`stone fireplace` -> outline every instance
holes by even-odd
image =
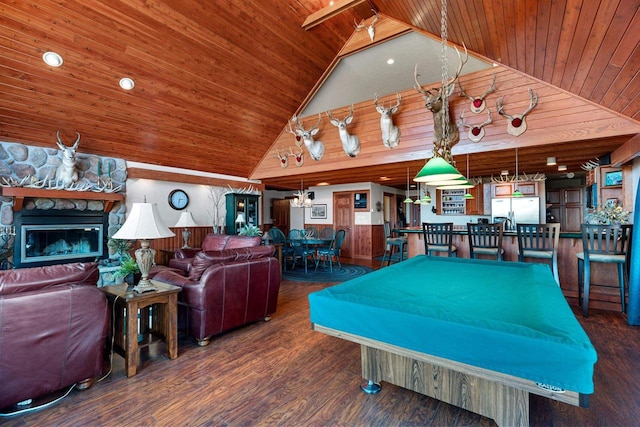
[[[5,250],[0,268],[30,267],[79,261],[91,261],[107,257],[107,238],[116,232],[124,221],[126,210],[123,194],[126,190],[126,162],[121,159],[76,153],[76,166],[78,176],[77,187],[73,189],[46,186],[47,181],[55,178],[56,169],[61,163],[59,149],[35,147],[14,143],[0,142],[0,229],[8,228],[16,231],[12,241],[7,241]],[[107,192],[99,188],[105,182],[110,182],[117,191]]]

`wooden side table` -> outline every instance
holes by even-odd
[[[181,291],[180,287],[152,280],[152,284],[158,289],[140,294],[129,290],[126,283],[104,286],[99,288],[107,296],[114,314],[114,328],[111,332],[114,338],[114,351],[123,356],[125,360],[125,370],[128,378],[136,374],[139,357],[138,333],[144,334],[159,335],[165,343],[170,360],[178,357],[177,314],[177,294]],[[149,322],[149,308],[154,305],[152,309],[151,322]],[[140,310],[140,328],[138,328],[138,314]]]

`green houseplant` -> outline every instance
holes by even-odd
[[[120,268],[114,273],[114,277],[121,279],[130,285],[134,284],[141,274],[138,266],[134,258],[127,254],[121,258]]]
[[[629,220],[629,212],[620,206],[616,206],[611,204],[605,204],[604,206],[598,207],[596,211],[585,215],[585,222],[591,224],[600,224],[604,225],[615,224],[627,224]]]
[[[262,232],[259,227],[250,224],[244,226],[240,229],[238,234],[241,236],[261,236]]]

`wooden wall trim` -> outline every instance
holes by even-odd
[[[140,168],[127,168],[127,178],[147,179],[174,182],[224,187],[230,186],[234,188],[240,188],[252,186],[260,191],[264,191],[265,185],[261,183],[249,182],[207,177],[194,175],[152,170]]]

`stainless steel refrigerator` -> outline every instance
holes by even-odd
[[[496,198],[492,199],[491,208],[492,222],[496,222],[497,217],[499,222],[505,218],[509,219],[504,229],[514,230],[517,223],[540,223],[540,202],[539,197],[522,197],[520,198]]]

